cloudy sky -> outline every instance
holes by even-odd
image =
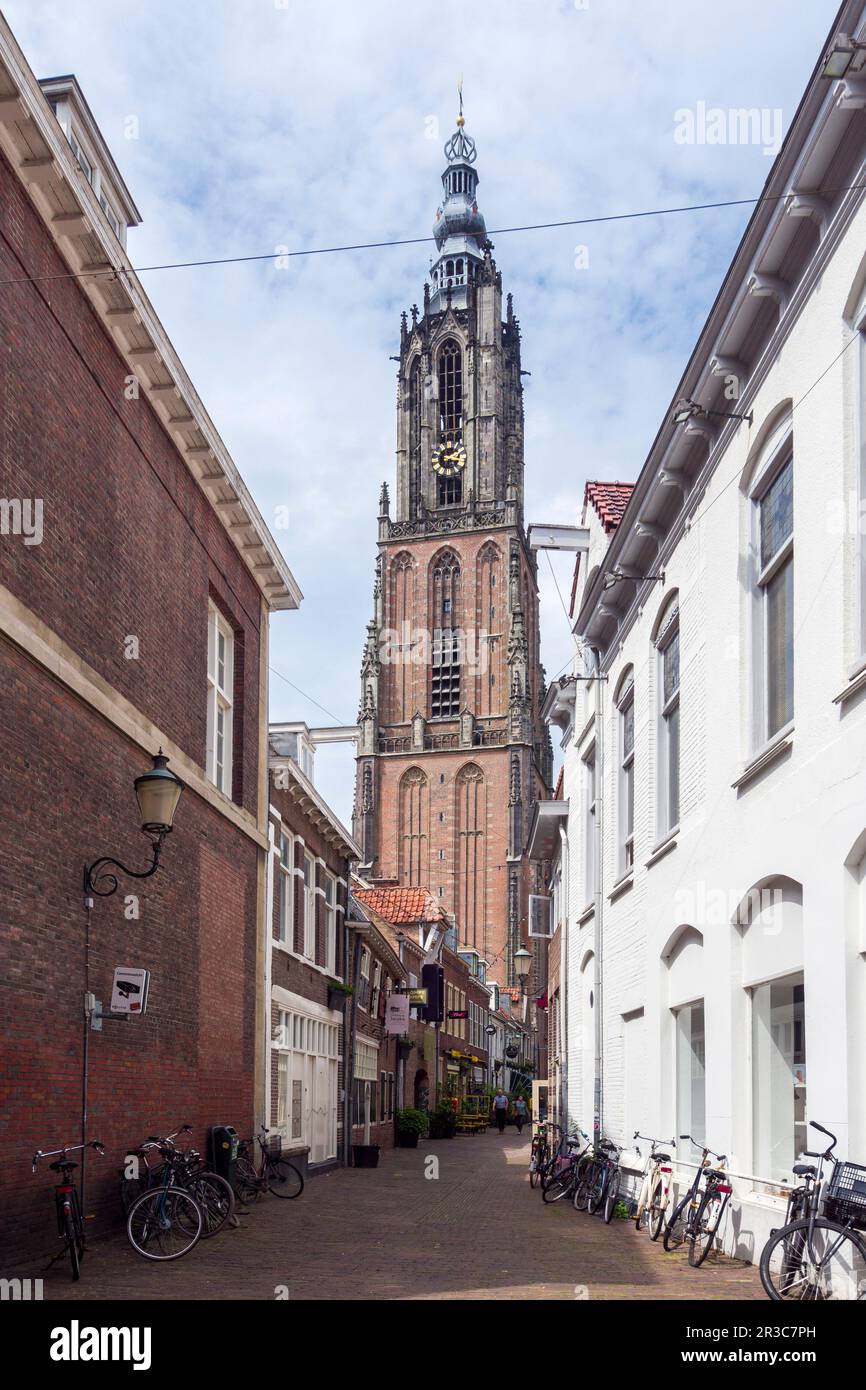
[[[454,123],[457,78],[463,74],[468,130],[478,142],[479,205],[490,229],[758,195],[772,162],[763,144],[681,143],[683,109],[761,107],[786,130],[838,7],[837,0],[557,0],[438,1],[150,0],[144,5],[95,0],[5,0],[2,8],[38,77],[75,72],[143,216],[128,245],[135,265],[428,236],[441,189],[442,146]],[[421,300],[431,247],[417,245],[295,259],[286,270],[266,263],[156,272],[141,277],[158,312],[268,522],[289,506],[289,528],[274,532],[306,596],[300,612],[275,616],[272,630],[272,718],[354,722],[363,628],[370,614],[378,488],[394,469],[396,351],[400,311]],[[749,215],[736,208],[587,227],[494,235],[495,256],[522,324],[525,378],[527,518],[577,522],[587,477],[635,479]],[[548,561],[541,557],[543,658],[552,676],[570,659],[571,639]],[[316,780],[342,818],[350,819],[352,763],[348,747],[320,751]],[[553,565],[567,602],[571,561],[562,557]]]

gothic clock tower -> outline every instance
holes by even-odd
[[[513,956],[527,933],[527,897],[533,879],[523,849],[534,801],[549,795],[552,748],[539,711],[544,697],[535,559],[528,548],[523,518],[523,410],[519,326],[508,295],[503,316],[501,279],[477,202],[476,145],[466,132],[461,106],[456,131],[445,146],[444,196],[433,226],[437,252],[422,304],[401,316],[395,514],[392,518],[387,483],[381,493],[373,617],[368,624],[362,664],[354,829],[364,853],[363,871],[372,883],[423,886],[453,915],[461,947],[475,948],[489,964],[488,978],[514,986]]]

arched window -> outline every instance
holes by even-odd
[[[389,625],[396,634],[391,682],[392,700],[392,721],[396,723],[408,721],[412,715],[412,678],[414,667],[413,660],[412,635],[415,612],[415,566],[411,555],[403,550],[392,561],[390,572],[390,582]]]
[[[675,829],[679,822],[680,806],[680,634],[678,593],[673,593],[668,599],[661,612],[654,631],[654,640],[657,651],[658,712],[658,806],[657,810],[659,835],[663,835]]]
[[[483,774],[476,764],[466,764],[456,778],[456,910],[461,939],[465,944],[484,950],[484,936],[485,887],[484,876],[485,850],[486,794]]]
[[[398,875],[402,885],[421,886],[426,882],[429,805],[429,794],[427,777],[420,768],[412,767],[402,776],[399,787],[399,858]]]
[[[619,768],[618,777],[618,873],[621,877],[633,867],[634,855],[634,671],[630,665],[621,677],[617,687],[615,702],[618,713],[618,732],[617,751]]]
[[[704,953],[704,938],[702,932],[691,926],[680,927],[663,953],[666,968],[668,1001],[675,1032],[675,1106],[677,1133],[703,1137],[705,1130],[706,1100],[706,1049]]]
[[[459,344],[450,338],[443,345],[440,351],[438,376],[439,384],[440,428],[442,435],[456,442],[462,442],[463,411],[462,353]],[[449,274],[453,274],[453,262],[449,262],[450,269]]]
[[[456,717],[460,710],[461,641],[460,622],[460,570],[459,561],[453,551],[447,550],[434,557],[431,568],[430,613],[433,636],[432,653],[430,710],[432,718]]]
[[[477,713],[482,717],[497,713],[500,692],[498,688],[501,681],[501,665],[503,646],[501,631],[503,600],[501,593],[502,554],[494,541],[487,541],[478,553],[476,576],[477,611],[476,616],[476,658],[478,666]]]
[[[421,363],[420,357],[416,357],[410,372],[410,386],[409,390],[410,410],[410,457],[414,463],[420,458],[421,446],[422,406],[423,401],[422,386]]]

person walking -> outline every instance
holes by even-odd
[[[526,1101],[521,1095],[514,1103],[513,1109],[518,1133],[522,1133],[523,1124],[528,1120],[529,1114]]]
[[[508,1098],[500,1087],[497,1091],[493,1099],[492,1105],[500,1134],[504,1133],[508,1106]]]

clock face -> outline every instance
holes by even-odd
[[[449,439],[443,439],[434,450],[431,459],[433,469],[439,475],[445,477],[454,477],[465,467],[467,459],[466,449],[459,442]]]

